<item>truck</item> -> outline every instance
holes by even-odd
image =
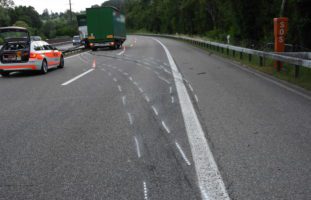
[[[126,39],[125,17],[117,8],[113,7],[97,7],[93,8],[87,8],[85,15],[78,15],[78,21],[80,36],[85,45],[89,46],[94,52],[99,48],[103,48],[107,47],[111,49],[116,49],[120,48]]]

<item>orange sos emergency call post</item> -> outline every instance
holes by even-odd
[[[274,27],[275,47],[275,52],[284,52],[285,50],[285,40],[288,30],[288,18],[282,17],[278,18],[274,18]],[[275,67],[279,70],[281,70],[282,66],[282,64],[280,61],[276,61],[275,63]]]

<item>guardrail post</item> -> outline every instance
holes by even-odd
[[[222,46],[221,49],[222,55],[224,52],[224,48]]]
[[[248,59],[250,63],[252,60],[252,54],[248,54]]]
[[[233,50],[233,56],[235,59],[235,50]]]
[[[227,54],[229,57],[229,48],[227,46]]]
[[[243,58],[243,52],[241,50],[240,55],[240,60],[244,59]]]
[[[299,77],[300,67],[299,65],[295,65],[295,78],[298,78]]]

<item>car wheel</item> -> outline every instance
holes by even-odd
[[[48,71],[48,66],[46,60],[43,60],[40,72],[42,74],[46,74]]]
[[[64,68],[64,57],[62,55],[60,59],[60,63],[58,67],[59,68]]]
[[[1,72],[0,74],[4,77],[9,77],[10,76],[10,72]]]
[[[97,48],[92,48],[92,51],[97,51]]]

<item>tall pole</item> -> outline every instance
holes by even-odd
[[[71,0],[69,0],[70,10],[70,21],[72,21],[72,11]]]
[[[284,13],[285,6],[286,2],[286,0],[282,0],[281,9],[280,13],[280,17],[283,17]]]

